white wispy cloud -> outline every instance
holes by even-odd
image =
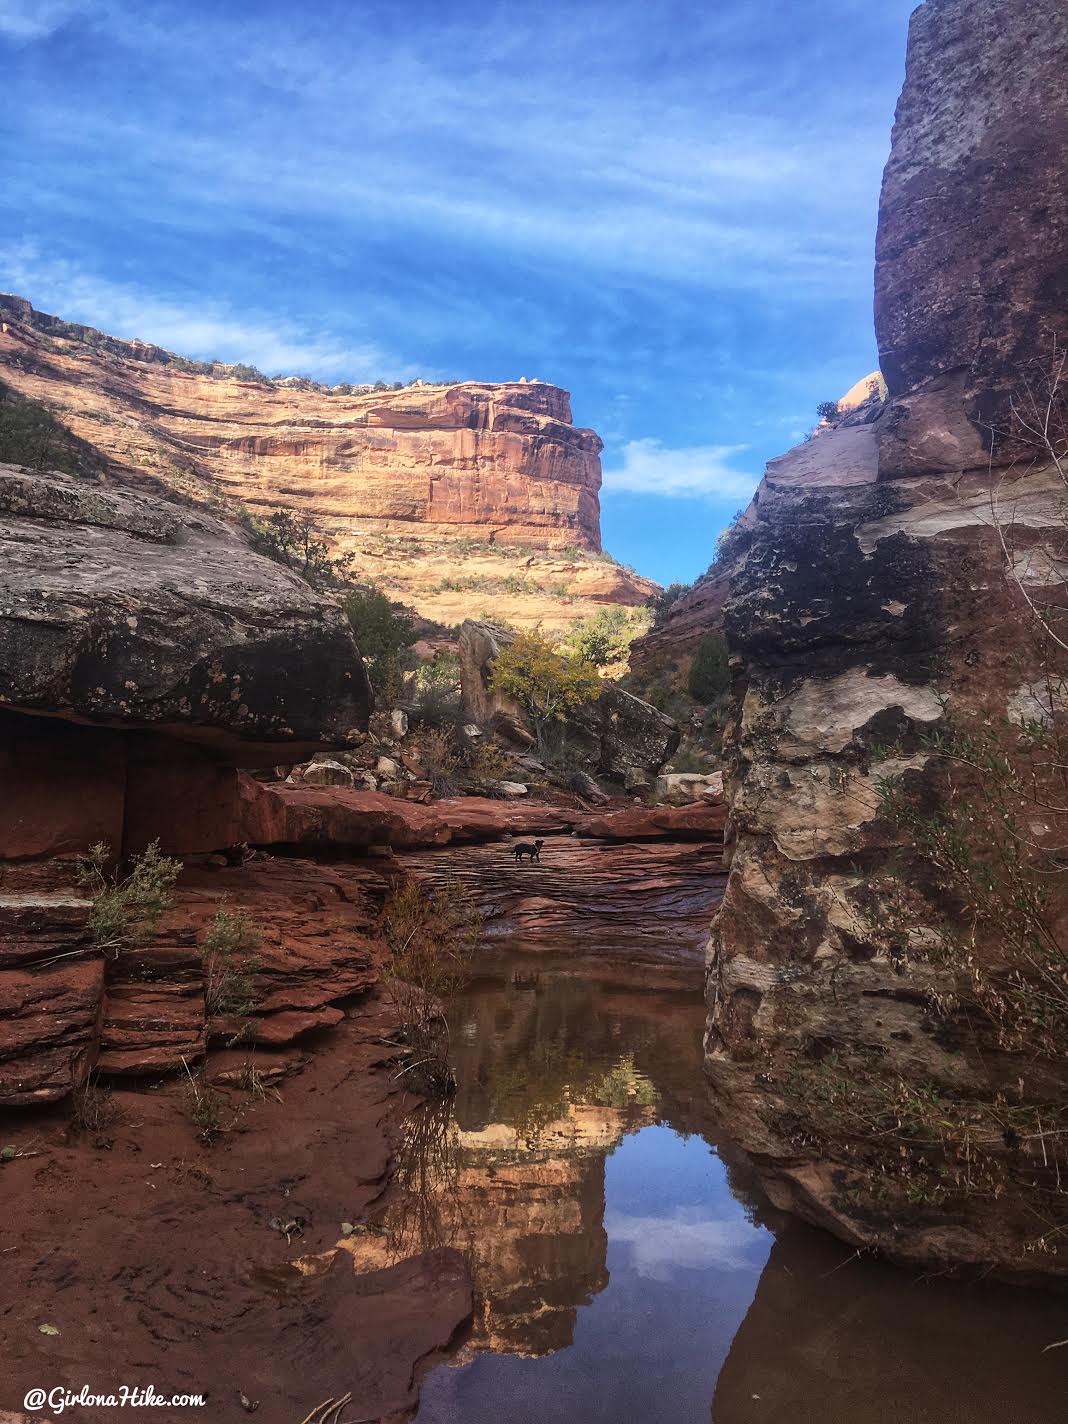
[[[306,228],[315,217],[360,231],[383,225],[630,276],[664,277],[708,288],[774,288],[783,295],[838,291],[851,274],[861,280],[870,266],[870,231],[885,131],[832,125],[819,113],[765,105],[756,71],[742,82],[725,66],[737,17],[709,18],[694,7],[692,46],[706,45],[709,73],[674,75],[671,103],[643,69],[639,37],[649,22],[633,4],[607,20],[599,6],[577,6],[564,38],[521,23],[505,27],[509,40],[485,25],[472,55],[469,28],[444,10],[403,36],[395,28],[298,11],[265,34],[221,6],[209,15],[158,4],[136,9],[120,0],[99,0],[90,22],[121,56],[125,87],[144,93],[142,104],[101,103],[87,110],[79,94],[43,91],[26,125],[65,156],[89,192],[117,192],[130,180],[135,204],[146,182],[169,221],[199,213],[206,223],[277,219]],[[193,82],[214,96],[209,123],[200,116]],[[354,94],[353,73],[375,75]],[[45,10],[75,0],[40,0]],[[28,10],[32,0],[0,0]],[[529,56],[541,57],[532,82]]]
[[[336,341],[327,333],[305,333],[284,319],[233,311],[220,304],[183,303],[103,279],[67,261],[43,257],[31,243],[0,246],[0,288],[26,297],[38,308],[127,339],[137,338],[189,356],[252,363],[268,373],[298,373],[353,381],[406,379],[417,373],[414,368],[371,342],[356,345]]]
[[[60,28],[76,14],[88,9],[89,0],[0,0],[0,35],[17,42],[27,43],[46,38]]]
[[[656,438],[642,438],[623,444],[620,463],[603,470],[603,487],[609,491],[621,491],[677,498],[710,498],[747,502],[759,481],[759,474],[738,467],[735,460],[749,448],[744,445],[710,445],[676,448],[667,447]]]
[[[638,1275],[663,1282],[679,1269],[745,1270],[753,1264],[754,1231],[746,1221],[724,1221],[704,1215],[699,1208],[677,1208],[673,1216],[637,1216],[611,1211],[605,1213],[605,1227],[611,1241],[631,1246],[633,1263]]]

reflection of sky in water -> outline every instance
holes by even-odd
[[[698,1208],[679,1208],[669,1217],[634,1216],[623,1213],[606,1213],[605,1226],[610,1239],[616,1245],[631,1246],[631,1264],[637,1275],[657,1280],[668,1280],[673,1270],[718,1268],[728,1270],[746,1270],[752,1267],[753,1230],[747,1223],[723,1221],[704,1214]]]
[[[606,1161],[606,1223],[610,1284],[578,1313],[572,1346],[540,1359],[483,1353],[462,1369],[440,1366],[426,1379],[418,1424],[501,1424],[503,1416],[517,1424],[611,1424],[708,1422],[716,1376],[748,1307],[772,1243],[769,1233],[752,1226],[728,1189],[724,1167],[700,1138],[683,1139],[668,1127],[649,1127],[623,1139]]]

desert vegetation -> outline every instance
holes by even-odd
[[[651,618],[648,610],[630,609],[617,604],[600,610],[573,628],[563,641],[565,651],[599,669],[609,669],[615,672],[625,669],[631,643],[649,629]]]
[[[219,908],[213,917],[204,935],[205,1012],[210,1017],[248,1017],[256,1003],[253,977],[262,964],[256,952],[263,937],[254,920],[245,912]]]
[[[513,699],[526,713],[539,738],[543,740],[551,727],[564,721],[569,714],[597,699],[602,685],[594,664],[584,657],[559,650],[548,638],[538,632],[519,632],[501,651],[495,663],[492,678],[493,689]]]
[[[412,1088],[437,1094],[450,1092],[455,1084],[449,1060],[449,1027],[446,1013],[447,1003],[465,983],[483,932],[483,919],[471,895],[459,880],[451,878],[432,888],[411,877],[395,887],[384,906],[383,925],[388,953],[386,986],[399,1020],[398,1039],[405,1065],[401,1070]]]
[[[349,590],[343,597],[342,606],[368,669],[375,690],[386,700],[396,700],[402,692],[402,675],[405,669],[409,650],[417,639],[416,627],[409,615],[376,587]]]
[[[91,847],[78,869],[78,882],[93,900],[88,923],[92,946],[110,959],[148,942],[173,902],[173,888],[181,869],[181,862],[161,855],[158,842],[154,842],[131,861],[125,873],[115,867],[112,850],[105,842],[99,842]]]
[[[44,406],[37,402],[24,398],[0,380],[0,462],[20,465],[36,471],[55,471],[75,475],[98,474],[106,462],[90,444],[76,436]]]
[[[352,580],[353,555],[334,555],[327,539],[322,535],[314,518],[307,514],[293,514],[285,510],[277,510],[261,517],[243,507],[238,510],[238,517],[256,551],[291,569],[313,587],[320,590],[342,587]]]

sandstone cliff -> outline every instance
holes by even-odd
[[[1064,484],[1044,451],[1036,446],[1021,463],[1019,441],[991,436],[1007,415],[1007,394],[1067,331],[1068,272],[1061,203],[1067,121],[1068,11],[1036,0],[927,0],[912,17],[907,70],[880,207],[875,319],[889,397],[859,410],[768,466],[736,544],[723,620],[737,669],[728,750],[730,881],[709,949],[707,1065],[731,1130],[762,1166],[775,1199],[859,1245],[875,1245],[898,1258],[993,1264],[1006,1271],[1065,1271],[1055,1243],[1065,1217],[1056,1151],[1065,1094],[1064,1056],[1049,1053],[1035,1023],[1030,1041],[969,1022],[960,983],[1006,972],[1006,948],[964,895],[946,893],[941,868],[887,810],[885,779],[899,777],[937,818],[950,803],[966,841],[969,803],[950,795],[934,736],[961,724],[975,735],[1004,726],[1019,706],[1036,707],[1049,673],[1026,597],[1063,604]],[[994,512],[1003,499],[1015,531],[1004,550]],[[1048,812],[1020,823],[1038,845],[1050,829]],[[1037,718],[1056,716],[1055,692]]]
[[[264,513],[283,508],[310,515],[340,551],[356,554],[356,572],[446,626],[487,610],[519,624],[559,629],[607,604],[642,605],[656,586],[600,554],[600,441],[594,432],[573,426],[567,392],[542,383],[415,385],[399,390],[332,390],[309,382],[235,379],[231,368],[206,369],[144,342],[124,342],[36,311],[24,299],[0,295],[0,374],[17,392],[45,404],[77,435],[94,446],[129,475],[158,488]]]

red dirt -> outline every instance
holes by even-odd
[[[153,1409],[153,1420],[236,1420],[246,1417],[239,1394],[259,1403],[257,1418],[269,1424],[298,1424],[318,1402],[352,1391],[352,1418],[380,1420],[404,1419],[415,1404],[419,1363],[443,1348],[471,1314],[471,1293],[464,1262],[455,1252],[439,1251],[357,1279],[343,1255],[323,1276],[304,1277],[288,1262],[337,1243],[341,1221],[358,1222],[386,1185],[392,1128],[414,1099],[399,1088],[387,1064],[389,1016],[375,999],[366,1011],[341,1023],[308,1053],[257,1049],[254,1061],[266,1071],[285,1070],[277,1091],[257,1100],[233,1084],[224,1086],[223,1135],[212,1147],[200,1143],[190,1119],[187,1086],[179,1079],[113,1094],[122,1119],[95,1132],[73,1129],[68,1108],[6,1114],[0,1121],[0,1142],[32,1155],[0,1164],[5,1224],[0,1232],[4,1287],[0,1318],[0,1410],[20,1411],[26,1391],[35,1387],[117,1393],[120,1386],[154,1386],[158,1394],[203,1393],[205,1409]],[[128,1411],[79,1407],[75,1417],[90,1422],[122,1419]],[[269,1221],[303,1217],[305,1231],[288,1242]],[[241,1051],[214,1061],[214,1078],[246,1055]],[[41,1324],[55,1325],[59,1335],[41,1334]]]

